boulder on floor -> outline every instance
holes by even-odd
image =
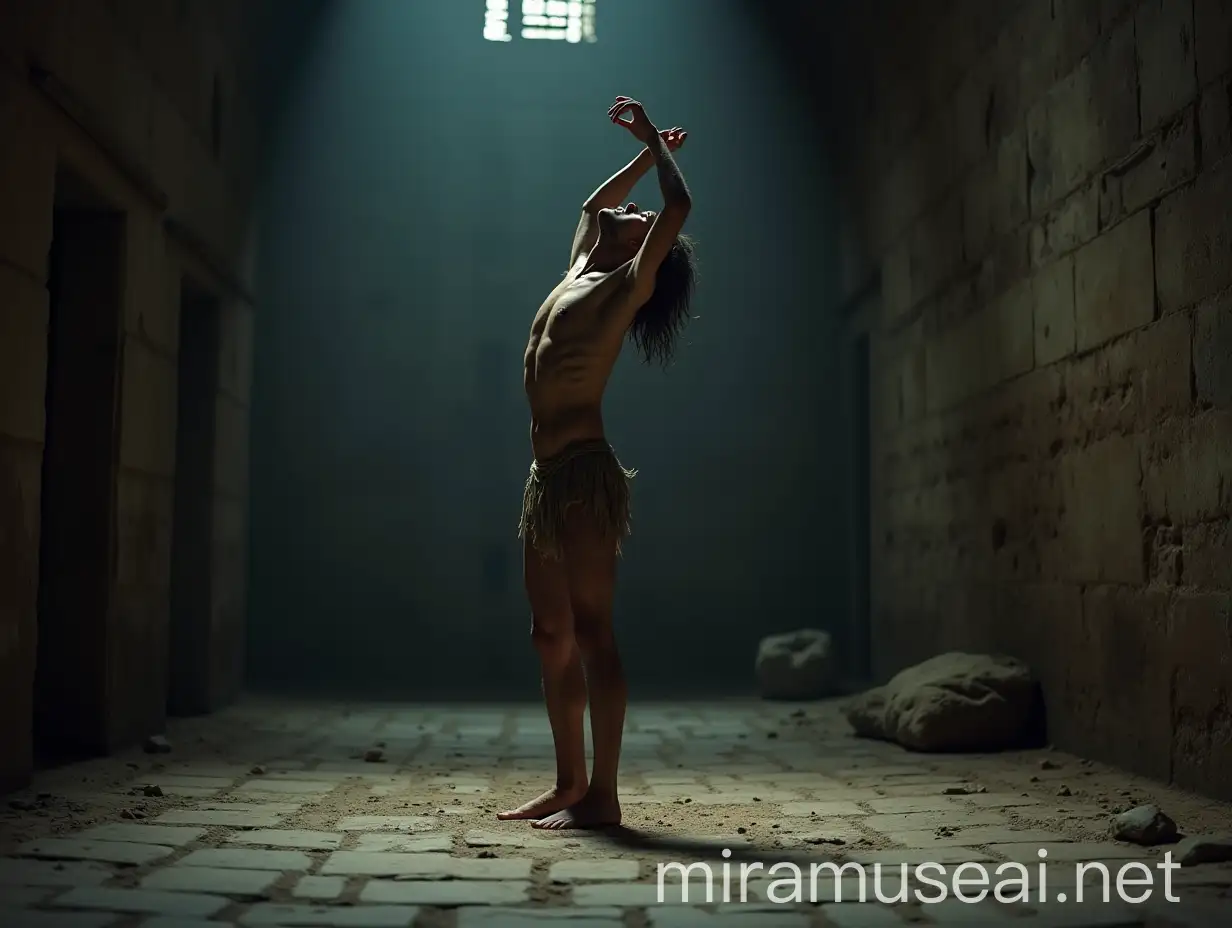
[[[902,671],[886,684],[855,697],[846,708],[847,719],[858,735],[894,742],[920,752],[995,751],[1022,745],[1033,734],[1040,704],[1038,684],[1029,668],[1013,658],[951,651]]]
[[[755,671],[758,688],[763,699],[800,700],[814,699],[833,694],[836,690],[832,641],[830,633],[815,629],[803,629],[794,632],[769,636],[761,641],[756,658]]]

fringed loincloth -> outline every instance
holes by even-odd
[[[604,440],[574,442],[548,461],[533,461],[525,486],[519,537],[527,539],[540,554],[551,560],[561,559],[566,520],[570,507],[581,506],[608,537],[615,537],[619,555],[623,541],[630,533],[630,481],[637,472],[623,468],[610,446]]]

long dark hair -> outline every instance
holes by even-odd
[[[674,357],[678,338],[690,319],[690,306],[697,276],[697,262],[693,238],[680,233],[667,257],[658,268],[654,293],[638,312],[629,330],[629,335],[645,363],[660,363],[665,369]]]

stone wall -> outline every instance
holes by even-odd
[[[167,705],[170,561],[176,459],[177,362],[181,282],[187,278],[218,300],[220,335],[214,503],[210,646],[214,669],[206,702],[217,703],[236,690],[242,644],[249,365],[253,308],[250,297],[249,207],[257,173],[258,120],[251,90],[254,5],[238,0],[44,0],[4,4],[0,16],[0,746],[0,788],[21,782],[30,771],[33,680],[37,654],[40,493],[48,335],[48,262],[58,169],[69,170],[124,218],[122,311],[119,324],[110,564],[100,661],[104,662],[101,730],[92,735],[102,750],[126,744],[161,730]]]
[[[1232,209],[1232,3],[1227,0],[938,0],[928,3],[882,0],[851,8],[847,22],[824,25],[835,38],[837,184],[842,200],[844,302],[852,334],[868,332],[872,355],[872,634],[879,677],[946,648],[1003,650],[1031,661],[1044,681],[1054,742],[1199,791],[1232,797],[1232,535]]]

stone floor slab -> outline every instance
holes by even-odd
[[[552,882],[565,884],[570,883],[613,881],[632,882],[637,880],[640,867],[637,860],[613,858],[596,860],[592,859],[559,861],[552,864],[549,873],[549,878]]]
[[[313,780],[286,780],[264,777],[249,781],[236,789],[236,794],[241,795],[253,793],[270,794],[282,794],[296,796],[305,796],[324,795],[333,791],[337,784],[329,781]]]
[[[154,914],[207,919],[223,909],[230,903],[222,897],[181,892],[165,892],[142,889],[130,889],[91,887],[80,887],[71,890],[55,899],[51,904],[60,908],[108,911],[135,914]]]
[[[274,925],[280,928],[411,928],[420,912],[415,906],[383,905],[367,905],[348,907],[338,907],[263,903],[254,906],[239,916],[238,924],[255,928],[269,928]]]
[[[6,858],[0,858],[0,887],[25,886],[54,887],[88,886],[99,885],[111,878],[116,873],[113,869],[91,862],[57,863],[53,861]]]
[[[291,891],[293,896],[300,899],[323,901],[333,900],[339,897],[345,889],[346,881],[344,877],[318,876],[302,876]]]
[[[365,885],[360,894],[360,902],[378,904],[406,904],[453,907],[465,905],[485,905],[506,906],[528,901],[531,884],[527,881],[509,881],[467,882],[447,880],[413,881],[372,880]]]
[[[453,848],[452,835],[445,834],[369,833],[360,835],[355,850],[369,852],[394,852],[419,853],[450,852]]]
[[[266,870],[244,870],[181,865],[163,868],[155,871],[141,881],[142,889],[175,892],[187,892],[257,898],[264,897],[279,877],[279,873]]]
[[[341,845],[342,835],[328,832],[290,829],[261,829],[253,831],[242,831],[233,834],[228,837],[229,842],[261,847],[306,850],[335,850]]]
[[[342,819],[337,828],[342,831],[362,831],[367,832],[390,831],[401,831],[406,832],[427,830],[435,827],[435,819],[425,816],[350,816]]]
[[[1157,855],[1149,849],[1134,845],[1111,842],[1071,842],[1053,843],[993,843],[988,845],[990,851],[1011,861],[1038,863],[1043,860],[1058,862],[1123,861],[1133,859],[1153,861]],[[1046,852],[1041,856],[1040,851]]]
[[[390,853],[347,851],[338,851],[329,856],[320,870],[320,875],[357,876],[399,878],[427,878],[444,879],[451,875],[454,860],[444,853]]]
[[[782,907],[710,912],[689,905],[656,907],[649,910],[647,920],[649,928],[807,928],[811,923],[810,915]]]
[[[788,802],[782,806],[782,814],[789,817],[810,816],[866,816],[868,813],[855,803],[848,801],[824,801],[820,802]]]
[[[42,902],[55,892],[51,887],[27,886],[2,886],[0,890],[0,908],[12,909],[32,907]],[[5,924],[0,920],[0,925]]]
[[[115,924],[121,918],[117,913],[97,912],[53,912],[6,908],[0,901],[0,924],[6,928],[105,928]]]
[[[1065,836],[1054,832],[1036,829],[1014,829],[1001,826],[977,826],[969,828],[960,828],[949,834],[943,830],[933,831],[910,831],[885,835],[892,842],[914,848],[925,848],[939,846],[956,846],[1004,844],[1040,844],[1066,841]]]
[[[904,928],[908,924],[895,912],[894,908],[875,903],[853,903],[840,902],[824,904],[820,907],[825,920],[825,924],[837,928]]]
[[[152,825],[120,822],[101,825],[81,832],[74,836],[82,840],[109,841],[173,847],[183,847],[202,838],[206,833],[205,828],[186,826]]]
[[[456,928],[538,928],[545,924],[558,928],[622,928],[624,922],[621,910],[610,908],[515,908],[468,906],[457,909]]]
[[[258,870],[275,871],[303,871],[310,868],[312,861],[306,854],[297,851],[238,848],[210,848],[194,851],[180,861],[178,865],[185,867],[205,867],[221,869]]]
[[[75,838],[48,838],[26,843],[18,848],[18,854],[35,859],[89,861],[137,866],[145,865],[170,855],[173,851],[165,846],[116,841],[98,841]]]
[[[213,809],[182,809],[165,812],[153,821],[157,824],[218,826],[256,829],[277,827],[282,821],[282,814],[271,811],[258,811],[240,808],[215,808]]]

